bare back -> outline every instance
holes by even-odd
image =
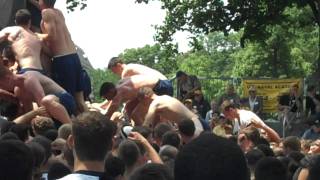
[[[8,27],[2,31],[6,31],[11,34],[8,36],[8,40],[12,43],[12,47],[21,68],[31,68],[42,69],[40,58],[40,54],[41,50],[42,47],[41,42],[37,36],[32,32],[30,30],[26,30],[23,28],[18,26],[14,26],[12,27]]]
[[[163,74],[158,71],[143,65],[137,64],[127,64],[124,69],[121,76],[122,78],[129,77],[135,75],[141,75],[150,76],[159,80],[165,80],[167,79]]]
[[[202,132],[203,128],[199,120],[198,116],[191,111],[179,101],[175,98],[165,95],[161,95],[163,96],[158,96],[154,99],[150,105],[150,108],[154,108],[156,111],[156,115],[163,119],[171,121],[178,123],[182,120],[189,119],[193,121],[197,130]]]
[[[120,101],[125,102],[131,100],[137,97],[138,90],[143,87],[148,87],[153,88],[157,82],[158,80],[154,78],[148,76],[142,75],[135,75],[128,78],[122,79],[116,87],[118,92],[116,97],[114,98],[119,98],[123,99]]]
[[[61,11],[57,9],[49,8],[50,9],[46,9],[42,10],[42,17],[41,28],[44,33],[48,34],[48,38],[47,42],[54,56],[65,55],[69,54],[76,53],[76,51],[75,46],[71,38],[71,36],[65,22],[65,19]]]

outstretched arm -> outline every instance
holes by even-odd
[[[252,122],[255,127],[258,128],[264,129],[267,134],[270,138],[270,139],[272,142],[276,142],[279,143],[281,139],[280,138],[280,137],[276,131],[275,131],[267,125],[257,116],[256,116],[252,118]]]
[[[14,120],[15,123],[18,124],[30,124],[30,123],[32,120],[34,118],[38,115],[47,116],[48,116],[48,115],[44,107],[39,107],[39,108],[28,112],[22,115],[15,119]]]
[[[131,132],[128,138],[132,140],[136,141],[142,144],[146,151],[152,163],[156,163],[163,164],[163,163],[160,157],[153,147],[151,145],[140,133],[136,132]]]

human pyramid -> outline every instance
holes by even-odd
[[[101,103],[86,102],[91,85],[81,64],[77,51],[67,27],[62,12],[54,8],[55,0],[28,0],[42,11],[41,33],[31,31],[31,13],[26,9],[17,10],[15,17],[16,26],[6,27],[0,31],[0,43],[7,43],[0,57],[0,99],[15,105],[6,109],[6,114],[0,114],[0,180],[29,180],[58,179],[65,180],[74,179],[107,180],[111,179],[124,180],[203,180],[208,179],[231,180],[246,180],[250,179],[263,180],[285,180],[288,176],[288,170],[279,159],[273,157],[282,144],[281,154],[286,157],[292,156],[291,161],[304,158],[300,145],[300,140],[294,137],[281,139],[277,132],[264,123],[257,114],[252,111],[240,109],[237,103],[240,98],[230,99],[226,96],[217,104],[212,100],[211,110],[204,108],[201,114],[193,108],[190,96],[199,102],[203,100],[200,83],[198,79],[181,71],[177,72],[176,77],[182,84],[177,94],[178,98],[173,97],[173,86],[171,81],[159,71],[140,64],[126,64],[118,57],[114,57],[109,60],[108,69],[121,78],[118,83],[104,82],[100,88],[100,96],[106,100]],[[307,170],[311,177],[319,175],[320,156],[310,158],[316,163],[305,166],[295,167],[300,178]],[[319,139],[314,141],[317,148],[308,148],[311,154],[320,153]],[[255,97],[250,107],[259,104]],[[50,61],[45,61],[44,56],[49,57]],[[231,89],[229,94],[236,95]],[[252,93],[257,90],[251,87]],[[312,134],[317,138],[320,134]]]

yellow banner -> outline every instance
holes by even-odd
[[[257,96],[259,96],[263,97],[263,112],[277,112],[278,99],[280,95],[288,94],[291,86],[294,84],[298,84],[299,86],[299,91],[303,90],[303,79],[269,79],[271,80],[265,79],[261,79],[257,80],[244,80],[242,81],[243,85],[243,95],[247,98],[249,93],[248,91],[251,86],[255,87],[257,91]]]

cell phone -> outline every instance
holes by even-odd
[[[123,127],[122,125],[121,132],[120,133],[122,138],[125,139],[127,139],[129,135],[132,131],[133,127],[128,125],[124,125]]]

